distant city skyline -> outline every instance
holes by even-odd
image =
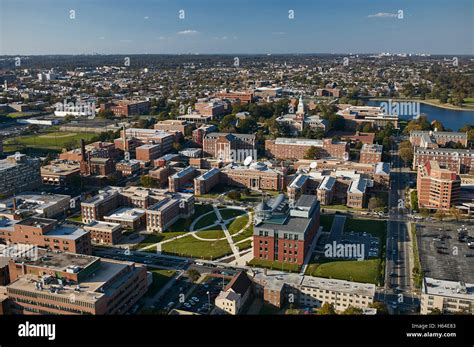
[[[0,55],[90,54],[224,54],[359,53],[468,54],[474,54],[474,6],[472,0],[417,0],[397,0],[391,1],[357,0],[312,1],[302,0],[243,0],[239,1],[211,0],[145,0],[139,1],[115,0],[0,0]]]

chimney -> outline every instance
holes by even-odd
[[[82,161],[85,161],[86,159],[85,141],[84,139],[83,139],[81,139],[81,153]]]

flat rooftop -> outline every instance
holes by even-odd
[[[461,282],[442,280],[435,279],[426,277],[423,284],[423,290],[426,294],[431,295],[437,295],[456,298],[470,300],[474,300],[474,284],[468,283],[461,284]]]
[[[120,221],[131,222],[135,221],[140,218],[145,214],[145,210],[143,209],[126,207],[122,207],[115,210],[110,214],[109,215],[104,217],[104,219],[108,219]]]

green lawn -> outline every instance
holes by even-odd
[[[238,232],[246,226],[249,220],[248,214],[244,216],[241,216],[232,221],[231,223],[227,225],[227,227],[229,231],[230,234],[233,235]]]
[[[252,224],[241,233],[237,235],[232,237],[233,241],[236,242],[237,242],[252,236],[253,234],[253,224]]]
[[[239,251],[250,248],[252,245],[251,246],[252,240],[248,240],[246,241],[245,241],[236,245],[238,247]]]
[[[215,223],[216,223],[217,219],[215,212],[214,213],[213,211],[206,215],[205,215],[197,221],[197,222],[194,226],[194,230],[195,230],[206,227]],[[196,213],[195,216],[197,215]],[[204,214],[199,214],[202,215]]]
[[[339,279],[365,283],[382,284],[384,273],[385,244],[387,228],[386,221],[367,219],[359,219],[347,218],[345,223],[344,232],[347,233],[353,231],[357,233],[361,233],[365,232],[369,233],[375,237],[379,237],[381,250],[379,258],[359,261],[346,260],[336,261],[327,259],[309,264],[305,274],[318,277]]]
[[[194,215],[188,218],[181,218],[179,219],[171,226],[165,231],[176,232],[185,232],[189,231],[189,229],[192,223],[197,217],[206,213],[212,210],[212,205],[206,204],[196,204],[195,207],[195,211]]]
[[[309,275],[317,277],[331,278],[352,281],[358,282],[378,284],[380,271],[381,261],[380,259],[368,259],[370,260],[358,261],[332,261],[320,263],[310,264],[306,271],[306,275]]]
[[[82,216],[80,213],[79,215],[72,217],[68,217],[67,219],[75,222],[82,223]]]
[[[280,270],[292,272],[299,272],[300,268],[300,266],[296,264],[282,263],[282,262],[266,260],[262,259],[253,259],[246,265],[258,267],[267,268],[275,270]]]
[[[153,279],[152,283],[148,290],[145,296],[152,297],[162,288],[166,285],[171,278],[175,273],[177,271],[171,270],[166,270],[150,269],[148,270],[152,273]]]
[[[72,148],[76,148],[80,146],[80,140],[82,139],[86,140],[86,142],[91,140],[98,135],[93,133],[69,132],[47,132],[45,133],[21,136],[8,139],[4,141],[5,151],[12,151],[21,150],[27,148],[31,148],[45,150],[50,150],[59,151],[67,147]]]
[[[166,243],[162,245],[162,252],[182,256],[206,259],[215,259],[232,253],[227,240],[209,241],[202,241],[195,238],[191,235]]]
[[[195,234],[198,236],[207,239],[216,239],[225,237],[224,231],[222,230],[221,226],[213,226],[215,227],[208,228],[200,231]]]
[[[219,213],[220,212],[222,219],[226,220],[231,218],[240,216],[245,213],[244,211],[236,209],[224,208],[226,209],[220,209]]]
[[[151,234],[146,236],[144,240],[138,244],[133,246],[132,248],[134,249],[138,249],[149,246],[168,239],[184,234],[186,232],[162,232],[164,233]]]

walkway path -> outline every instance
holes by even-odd
[[[217,216],[221,226],[223,230],[230,247],[236,259],[237,260],[240,256],[238,248],[235,245],[231,235],[230,234],[226,226],[226,224],[224,220],[223,220],[219,210],[214,204],[213,206],[214,210]],[[239,233],[243,231],[243,229],[239,232]],[[250,217],[249,220],[250,222]]]

